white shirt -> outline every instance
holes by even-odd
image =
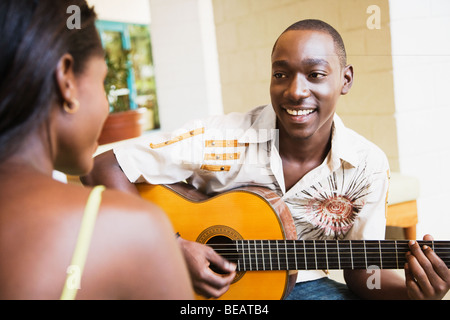
[[[389,166],[385,154],[375,145],[355,132],[345,127],[340,118],[335,114],[333,128],[331,150],[322,164],[309,172],[291,188],[286,192],[281,159],[277,149],[278,133],[276,129],[276,116],[271,105],[256,108],[244,114],[236,113],[199,120],[188,123],[183,128],[171,133],[157,133],[132,145],[126,145],[114,150],[117,160],[130,181],[134,183],[145,181],[152,184],[168,184],[186,180],[198,189],[208,194],[225,191],[243,186],[253,185],[264,186],[273,190],[283,199],[289,208],[293,217],[299,239],[356,239],[360,240],[377,239],[384,239],[386,206],[389,178]],[[309,271],[298,273],[302,281],[318,278]]]

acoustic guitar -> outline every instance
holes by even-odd
[[[294,223],[288,207],[278,195],[269,189],[261,187],[244,187],[208,197],[187,184],[181,183],[172,185],[158,185],[136,184],[142,197],[156,204],[166,212],[172,223],[174,228],[184,239],[197,242],[211,246],[215,251],[237,265],[237,274],[229,290],[220,298],[227,300],[261,300],[282,299],[286,297],[295,284],[297,270],[366,269],[372,268],[387,269],[403,269],[406,260],[405,255],[409,249],[407,240],[297,240]],[[428,245],[450,266],[449,241],[417,241],[422,245]]]

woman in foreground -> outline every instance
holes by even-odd
[[[108,113],[108,104],[103,86],[107,70],[99,37],[95,27],[95,13],[84,1],[20,0],[2,0],[0,4],[0,125],[0,281],[0,299],[157,299],[189,299],[193,297],[188,273],[169,221],[160,210],[137,197],[98,187],[92,189],[58,182],[52,178],[53,171],[58,170],[71,175],[83,175],[91,170],[98,137]],[[69,29],[67,8],[75,4],[80,10],[81,29]]]

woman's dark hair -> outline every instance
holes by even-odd
[[[0,158],[0,162],[15,152],[27,134],[31,133],[47,119],[52,106],[56,102],[63,104],[62,98],[57,87],[55,73],[57,65],[61,57],[67,53],[71,54],[74,60],[74,71],[77,75],[83,72],[86,62],[94,55],[103,55],[101,43],[95,25],[96,13],[90,8],[84,0],[0,0]],[[80,10],[80,29],[69,29],[67,21],[73,13],[67,8],[72,5],[77,6]]]

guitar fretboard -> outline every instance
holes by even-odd
[[[353,269],[367,269],[376,267],[382,269],[403,269],[406,261],[405,254],[410,251],[407,240],[368,240],[362,241],[348,240],[235,240],[230,244],[217,244],[211,245],[218,253],[237,264],[237,271],[291,270]],[[425,245],[431,247],[440,258],[450,267],[450,241],[418,241],[421,247]]]

